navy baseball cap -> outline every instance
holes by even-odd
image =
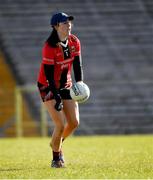
[[[68,20],[72,21],[73,19],[74,21],[74,17],[72,16],[67,15],[66,13],[60,12],[59,13],[53,14],[53,16],[51,18],[50,24],[53,26],[57,25],[58,23],[65,22]]]

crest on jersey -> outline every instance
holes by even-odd
[[[75,52],[75,46],[71,46],[71,52]]]

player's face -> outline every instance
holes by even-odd
[[[72,25],[71,21],[68,20],[68,21],[60,23],[59,24],[57,31],[60,32],[58,33],[64,37],[67,37],[69,34],[70,36]]]

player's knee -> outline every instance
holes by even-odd
[[[70,125],[72,129],[74,129],[78,127],[79,125],[79,121],[77,119],[73,121]]]

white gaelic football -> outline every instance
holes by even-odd
[[[74,83],[71,88],[70,90],[70,94],[71,98],[79,103],[84,103],[89,98],[90,94],[90,90],[88,86],[84,82],[80,81],[81,82]]]

